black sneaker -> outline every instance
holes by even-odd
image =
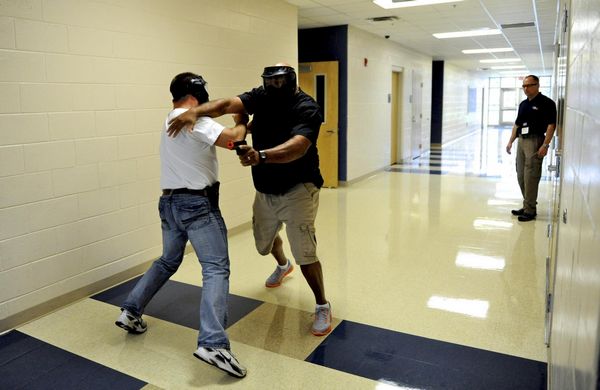
[[[518,217],[518,221],[525,222],[533,220],[536,218],[536,214],[532,214],[524,213]]]
[[[524,213],[524,208],[520,208],[522,209],[515,210],[511,210],[512,215],[519,216],[523,215]]]
[[[192,354],[197,358],[226,372],[230,375],[239,378],[246,377],[247,369],[240,364],[230,350],[223,348],[197,347],[199,348]]]
[[[125,309],[122,309],[121,315],[114,324],[128,331],[129,333],[138,334],[144,333],[147,329],[147,325],[145,321],[141,317],[137,317]]]

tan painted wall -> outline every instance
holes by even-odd
[[[280,0],[127,1],[105,0],[22,0],[0,2],[0,321],[6,318],[160,256],[161,238],[157,207],[159,191],[159,131],[171,105],[168,87],[173,75],[185,71],[194,71],[206,77],[211,98],[231,96],[259,85],[262,67],[280,61],[297,63],[297,9]],[[240,167],[234,153],[220,150],[222,192],[221,205],[227,225],[231,228],[250,221],[253,190],[249,171]],[[221,123],[231,125],[232,119],[223,117]]]

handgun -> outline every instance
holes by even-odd
[[[227,148],[231,150],[235,149],[238,156],[240,155],[244,155],[247,151],[249,149],[241,149],[240,146],[243,145],[247,145],[247,142],[244,140],[240,140],[238,141],[229,141],[227,145]]]

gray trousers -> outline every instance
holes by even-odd
[[[543,143],[545,137],[531,137],[527,138],[519,137],[516,160],[516,169],[518,181],[524,201],[523,202],[524,212],[528,214],[536,214],[536,209],[539,183],[541,176],[543,157],[538,157],[537,152]]]

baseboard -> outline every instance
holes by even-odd
[[[125,271],[70,292],[18,313],[0,321],[0,333],[4,332],[27,323],[77,301],[88,297],[108,288],[137,276],[146,271],[153,260],[140,264]]]
[[[32,321],[77,301],[88,297],[138,276],[145,272],[150,266],[155,259],[152,259],[117,274],[70,292],[18,313],[1,320],[0,321],[0,334]],[[251,225],[251,221],[237,226],[229,230],[228,235],[235,235],[247,230]],[[193,253],[193,247],[188,243],[185,250],[185,254]]]
[[[346,187],[357,183],[367,179],[378,173],[385,171],[388,167],[386,166],[370,172],[348,181],[343,182],[339,182],[339,186],[342,187]]]

